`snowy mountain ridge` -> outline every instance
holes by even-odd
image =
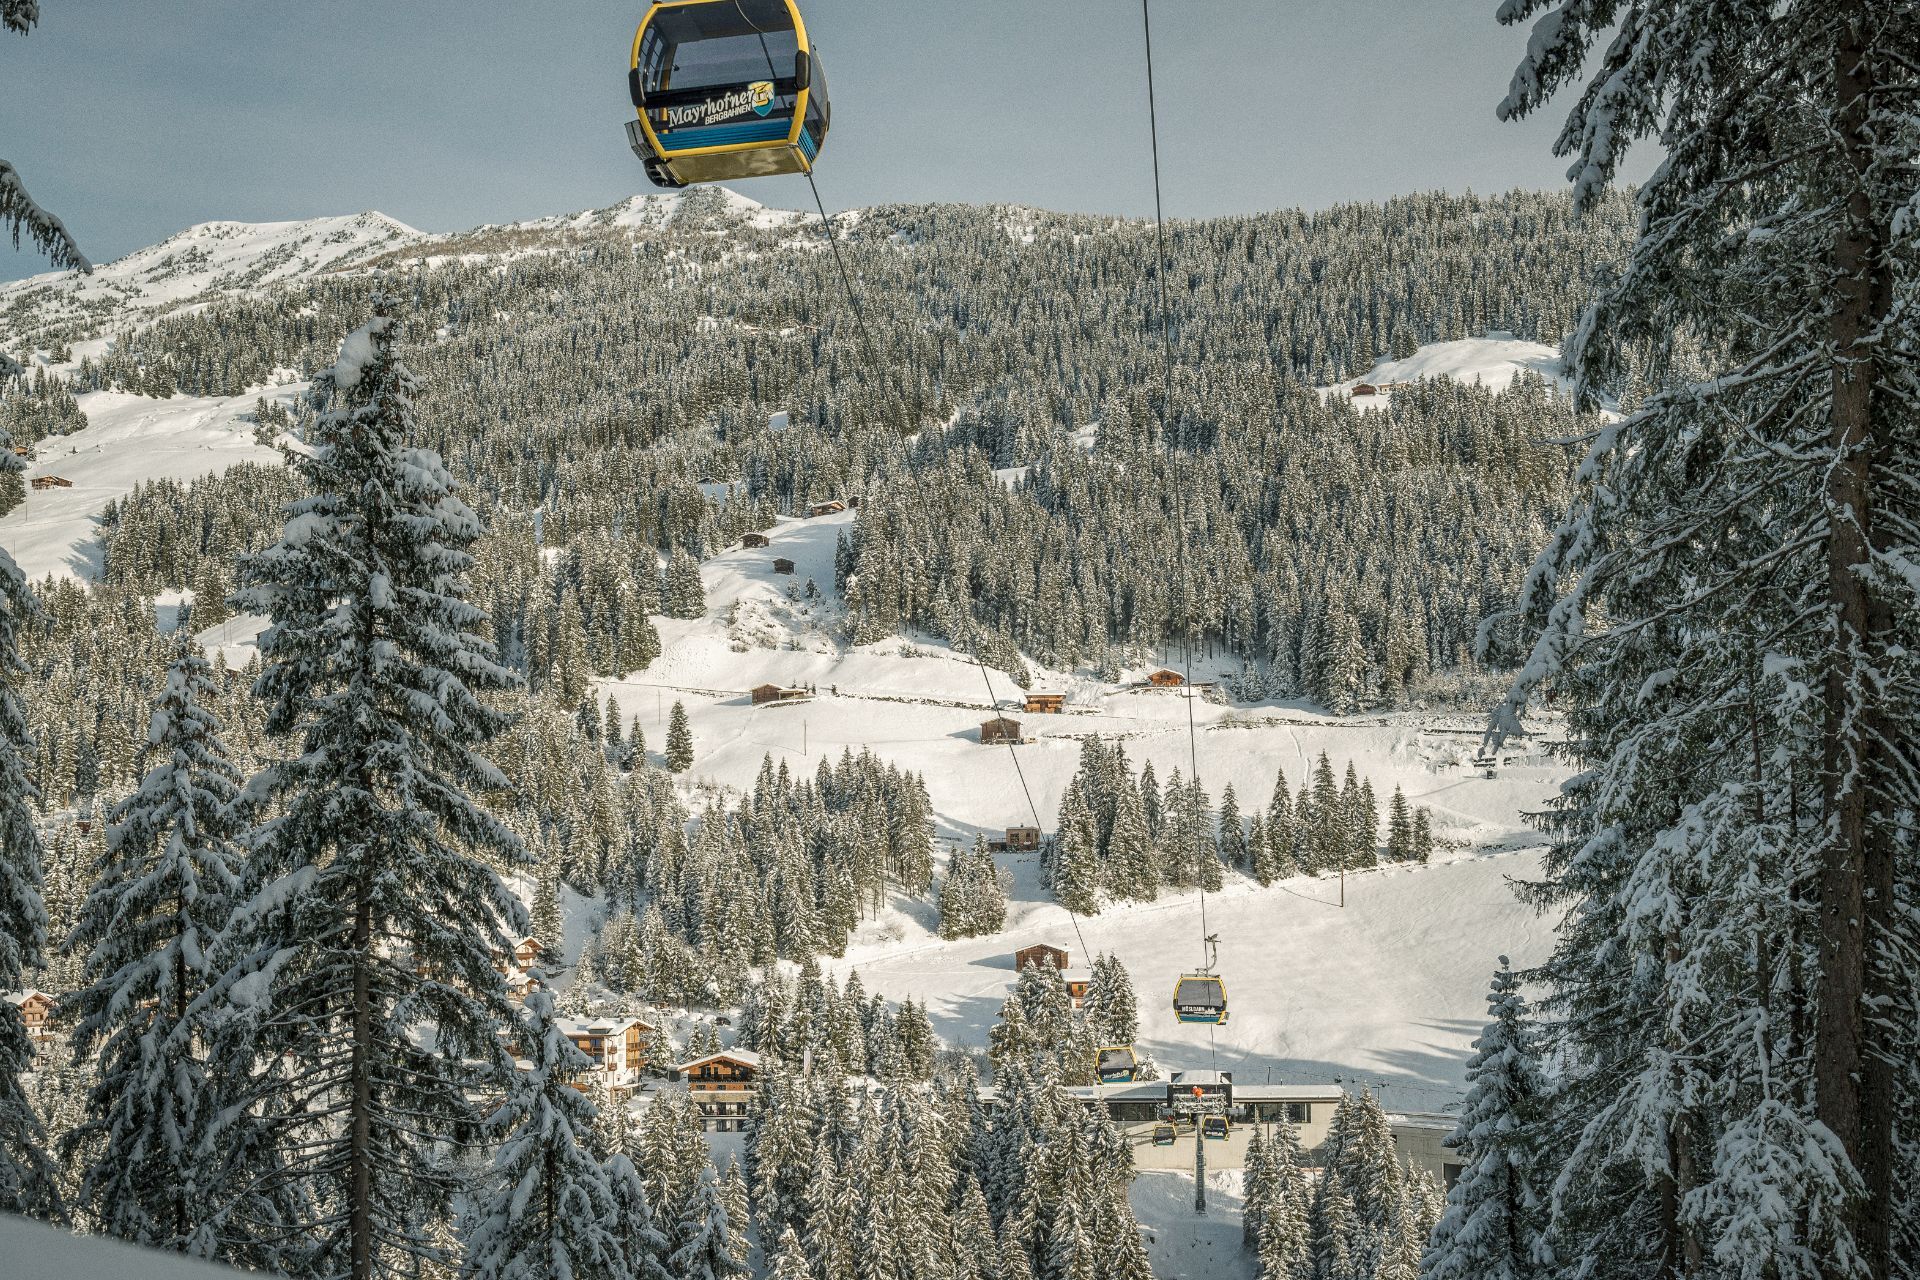
[[[210,221],[190,227],[164,240],[95,268],[91,274],[45,273],[0,285],[0,349],[50,346],[55,339],[101,339],[173,313],[229,297],[254,296],[324,274],[417,262],[556,249],[583,237],[609,234],[643,235],[696,219],[710,222],[718,233],[734,228],[781,231],[806,221],[803,213],[769,208],[723,187],[637,195],[610,206],[449,232],[426,233],[378,211],[277,222]]]
[[[231,296],[249,294],[357,264],[399,246],[426,239],[423,233],[376,210],[361,213],[281,222],[213,221],[192,226],[165,240],[95,268],[91,274],[47,273],[0,285],[0,345],[54,326],[75,329],[89,337],[126,329],[174,311]]]

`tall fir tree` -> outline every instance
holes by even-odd
[[[1518,979],[1502,955],[1488,995],[1491,1018],[1477,1041],[1467,1068],[1469,1091],[1456,1127],[1447,1144],[1461,1159],[1463,1169],[1447,1197],[1447,1208],[1432,1235],[1419,1272],[1427,1280],[1545,1280],[1553,1260],[1545,1229],[1546,1207],[1533,1131],[1547,1093]]]
[[[1920,1113],[1902,1101],[1920,1091],[1920,826],[1920,664],[1911,638],[1920,632],[1920,434],[1914,427],[1915,287],[1920,267],[1910,165],[1920,141],[1920,9],[1861,0],[1731,7],[1704,0],[1637,0],[1600,9],[1550,0],[1505,0],[1501,21],[1540,20],[1500,112],[1524,117],[1570,86],[1578,96],[1556,146],[1570,158],[1576,210],[1592,210],[1635,141],[1656,139],[1663,162],[1638,193],[1639,233],[1625,267],[1600,293],[1568,344],[1582,402],[1635,381],[1648,393],[1590,437],[1570,511],[1521,588],[1531,648],[1495,729],[1511,733],[1536,690],[1551,681],[1580,771],[1550,817],[1556,840],[1534,898],[1567,915],[1546,979],[1550,1058],[1568,1065],[1543,1122],[1543,1146],[1559,1155],[1554,1233],[1601,1275],[1720,1266],[1742,1275],[1890,1280],[1914,1228]]]
[[[33,597],[14,559],[0,549],[0,991],[20,991],[29,972],[43,965],[49,918],[42,896],[41,847],[32,809],[36,793],[27,775],[35,750],[19,689],[26,671],[20,659],[20,632],[36,612]],[[33,1049],[19,1006],[0,999],[0,1211],[62,1217],[55,1170],[44,1148],[45,1132],[24,1089],[24,1078],[32,1069]],[[13,453],[7,433],[0,428],[0,476],[12,476],[25,468]],[[0,203],[0,226],[9,212]],[[7,193],[0,179],[0,198]]]
[[[482,697],[516,684],[478,634],[487,615],[466,599],[467,548],[482,530],[435,454],[412,446],[414,379],[395,354],[399,323],[384,296],[314,386],[319,410],[304,449],[290,460],[309,492],[290,506],[280,542],[242,563],[238,605],[269,617],[256,691],[268,704],[267,729],[298,744],[296,754],[267,766],[250,782],[247,799],[267,815],[251,834],[242,901],[228,929],[239,956],[215,990],[245,1017],[213,1062],[226,1087],[245,1094],[233,1115],[262,1115],[287,1161],[276,1179],[295,1185],[315,1206],[304,1225],[311,1274],[362,1279],[438,1256],[429,1232],[462,1182],[444,1152],[476,1131],[475,1097],[503,1087],[512,1068],[496,1032],[515,1019],[496,961],[527,928],[526,914],[492,868],[524,864],[521,842],[472,797],[508,788],[508,779],[477,752],[506,722]]]
[[[184,646],[170,665],[148,727],[151,766],[135,791],[112,811],[104,861],[64,949],[83,959],[84,984],[63,1002],[65,1015],[75,1020],[73,1051],[77,1061],[96,1063],[84,1121],[64,1138],[67,1159],[80,1161],[80,1200],[102,1231],[137,1243],[208,1256],[224,1255],[198,1148],[209,1120],[205,1049],[212,1036],[201,998],[214,981],[216,945],[239,892],[238,824],[231,810],[242,783],[209,705],[216,694],[209,665],[196,650]],[[255,1203],[248,1216],[261,1219],[264,1205]]]

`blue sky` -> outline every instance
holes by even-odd
[[[41,25],[30,38],[0,36],[0,154],[17,165],[38,199],[64,217],[95,261],[105,261],[205,219],[279,220],[376,208],[427,231],[606,205],[649,188],[623,142],[625,59],[639,4],[581,0],[512,4],[496,0],[43,0]],[[1494,24],[1490,0],[1153,0],[1168,214],[1190,216],[1336,204],[1414,191],[1560,187],[1566,166],[1549,152],[1560,113],[1515,126],[1493,116],[1526,35]],[[832,80],[836,124],[817,177],[831,209],[894,201],[1015,201],[1064,210],[1143,214],[1152,210],[1139,7],[1135,0],[808,0],[804,7]],[[812,199],[798,177],[742,183],[740,190],[765,204],[800,208]],[[45,269],[40,260],[0,247],[0,279]]]

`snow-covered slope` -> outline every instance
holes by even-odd
[[[1482,337],[1439,342],[1420,346],[1412,356],[1398,360],[1381,360],[1362,375],[1320,390],[1350,395],[1362,383],[1379,389],[1377,394],[1356,397],[1353,404],[1361,410],[1383,407],[1391,397],[1393,385],[1442,377],[1469,384],[1478,383],[1496,391],[1505,389],[1522,371],[1538,375],[1566,390],[1572,387],[1560,351],[1541,343],[1517,338],[1505,331],[1493,331]]]
[[[77,433],[41,440],[27,473],[29,477],[54,476],[71,482],[71,487],[29,489],[25,503],[0,520],[0,546],[7,549],[31,580],[46,576],[94,578],[98,572],[97,517],[110,501],[131,491],[137,483],[160,478],[187,479],[224,470],[238,461],[277,461],[274,450],[254,443],[252,422],[242,420],[260,397],[289,404],[306,386],[293,384],[229,398],[173,397],[164,401],[117,392],[92,392],[77,397],[90,425]]]
[[[1079,965],[1088,951],[1112,950],[1130,967],[1140,994],[1143,1045],[1165,1066],[1219,1066],[1263,1079],[1324,1083],[1336,1076],[1383,1085],[1390,1105],[1437,1111],[1457,1098],[1471,1041],[1484,1021],[1484,985],[1499,951],[1524,964],[1545,958],[1552,925],[1516,901],[1507,879],[1536,873],[1538,837],[1523,819],[1554,793],[1563,771],[1538,751],[1520,753],[1492,777],[1473,765],[1475,718],[1410,712],[1337,719],[1295,702],[1237,706],[1199,698],[1193,703],[1200,775],[1216,803],[1231,782],[1243,814],[1268,804],[1279,768],[1296,789],[1323,750],[1339,775],[1350,761],[1385,801],[1395,786],[1433,811],[1436,830],[1453,846],[1428,867],[1391,867],[1348,876],[1344,909],[1337,880],[1301,878],[1262,889],[1241,879],[1207,900],[1207,931],[1217,932],[1234,1015],[1216,1034],[1174,1023],[1166,998],[1182,969],[1202,962],[1200,905],[1192,893],[1118,906],[1075,924],[1042,887],[1036,858],[1002,857],[1014,885],[1007,930],[994,937],[942,942],[930,903],[904,900],[865,927],[836,970],[858,969],[870,992],[925,1001],[938,1030],[955,1044],[983,1046],[1011,981],[1014,947],[1042,939],[1068,948]],[[703,566],[710,615],[698,621],[660,620],[664,654],[646,671],[605,685],[659,751],[673,702],[687,707],[696,747],[692,781],[747,788],[767,755],[797,771],[865,748],[925,778],[945,845],[1033,820],[1050,830],[1087,734],[1122,740],[1135,768],[1150,760],[1161,780],[1192,769],[1183,694],[1106,684],[1061,672],[1035,672],[1035,685],[1068,693],[1066,715],[1023,715],[1007,674],[990,672],[994,693],[1024,726],[1018,775],[1006,747],[982,747],[976,732],[989,704],[979,668],[941,645],[890,640],[851,649],[833,639],[841,611],[831,588],[834,541],[851,515],[779,523],[767,549],[731,549]],[[754,706],[745,690],[762,683],[814,686],[818,695],[803,705]],[[794,560],[793,576],[773,572],[775,557]]]
[[[98,332],[123,330],[172,310],[226,295],[249,292],[351,265],[421,238],[423,234],[384,214],[373,212],[272,223],[212,222],[196,225],[166,240],[96,268],[92,274],[52,273],[0,285],[0,346],[7,346],[53,322],[76,322]]]

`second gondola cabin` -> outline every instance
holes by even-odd
[[[1172,1003],[1176,1019],[1183,1023],[1223,1024],[1228,1020],[1227,998],[1224,983],[1218,976],[1206,973],[1183,974],[1178,980]]]
[[[661,0],[650,7],[635,31],[628,82],[637,117],[627,125],[630,144],[655,185],[669,187],[811,171],[830,128],[831,112],[825,75],[794,0]]]
[[[1135,1080],[1138,1067],[1137,1057],[1132,1045],[1104,1046],[1098,1052],[1096,1064],[1096,1074],[1101,1084],[1129,1083]]]

